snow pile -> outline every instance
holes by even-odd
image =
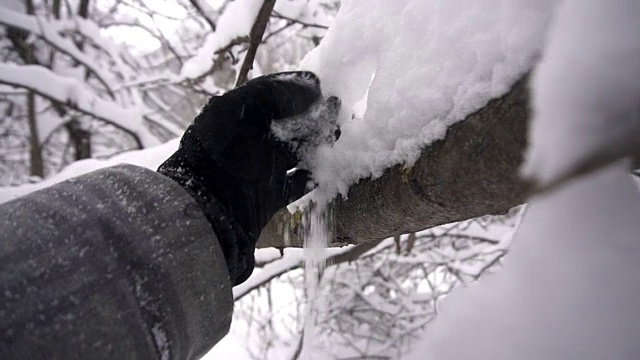
[[[557,18],[550,31],[550,38],[544,54],[544,60],[536,70],[533,82],[535,117],[532,123],[529,149],[523,174],[544,185],[570,175],[590,163],[616,159],[640,148],[640,20],[640,2],[634,0],[600,1],[568,0],[558,11]]]
[[[236,39],[249,36],[253,24],[263,2],[262,0],[238,0],[228,3],[227,8],[218,20],[217,24],[216,31],[207,35],[203,44],[198,50],[197,54],[185,62],[180,73],[180,77],[192,78],[196,78],[207,72],[213,65],[213,60],[214,54],[223,49],[230,44]]]
[[[563,185],[532,200],[512,250],[507,257],[504,271],[480,280],[475,286],[456,292],[442,304],[439,318],[428,331],[424,343],[414,355],[413,359],[584,359],[634,359],[640,357],[637,335],[640,331],[640,314],[637,309],[640,286],[637,276],[640,271],[640,193],[628,173],[629,163],[622,161],[591,174],[560,184],[566,178],[592,170],[637,149],[640,133],[640,25],[640,3],[633,0],[567,0],[559,9],[533,83],[534,99],[534,115],[527,161],[522,172],[542,186]]]
[[[637,310],[637,300],[640,295],[640,281],[636,278],[640,270],[640,221],[640,197],[623,164],[619,164],[589,176],[557,192],[532,200],[518,235],[505,261],[504,270],[487,276],[466,289],[459,289],[441,303],[438,318],[426,332],[424,340],[410,359],[420,360],[455,359],[533,360],[544,359],[635,359],[640,357],[640,345],[636,339],[640,329],[640,314]]]
[[[398,163],[415,161],[423,147],[445,136],[447,127],[485,105],[489,100],[507,92],[512,84],[531,68],[542,45],[544,32],[550,17],[552,0],[534,2],[495,0],[476,1],[450,0],[385,0],[366,2],[342,1],[340,10],[322,43],[303,60],[301,68],[315,71],[321,79],[325,95],[336,95],[344,102],[341,120],[342,138],[333,146],[323,146],[318,152],[314,174],[319,183],[333,192],[346,193],[350,185],[362,177],[381,175],[384,169]],[[364,118],[351,119],[352,113],[363,113],[363,102],[367,103]]]

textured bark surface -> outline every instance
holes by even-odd
[[[398,165],[386,170],[383,176],[376,179],[364,179],[351,187],[347,199],[334,201],[333,210],[335,217],[335,237],[333,245],[349,243],[357,244],[424,229],[439,225],[484,215],[504,212],[526,200],[527,185],[518,178],[518,170],[526,143],[527,120],[529,116],[527,81],[528,77],[524,77],[512,87],[511,91],[502,97],[491,101],[484,107],[449,129],[446,138],[424,149],[420,158],[412,167]],[[259,247],[273,246],[277,247],[302,246],[302,241],[296,234],[299,227],[299,216],[292,216],[285,210],[277,214],[263,232],[258,243]]]

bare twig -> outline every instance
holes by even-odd
[[[372,241],[371,241],[360,244],[353,247],[348,251],[331,257],[327,261],[328,266],[340,264],[341,263],[354,261],[360,258],[361,255],[374,248],[385,239],[377,239]]]
[[[309,23],[296,19],[285,16],[279,13],[274,11],[274,17],[288,21],[294,23],[301,25],[304,27],[311,27],[324,29],[328,29],[330,27],[329,26],[318,24],[313,23]]]
[[[276,0],[264,0],[263,4],[259,11],[250,33],[250,42],[249,47],[238,74],[235,86],[237,87],[247,81],[248,73],[253,67],[253,62],[258,48],[262,41],[263,36]]]
[[[203,4],[198,0],[190,0],[191,4],[210,26],[212,31],[216,32],[216,25],[213,18],[212,19],[211,14],[208,13],[204,7],[208,5],[207,4]]]
[[[275,35],[292,26],[296,23],[293,22],[288,22],[287,24],[276,30],[271,32],[266,36],[264,38],[261,43],[265,43],[269,40],[268,39]]]

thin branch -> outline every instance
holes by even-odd
[[[296,23],[292,22],[288,22],[287,24],[276,30],[271,32],[266,36],[264,38],[262,41],[262,43],[266,43],[272,36],[276,35],[286,29],[294,25]]]
[[[254,282],[248,281],[234,288],[234,302],[239,300],[251,292],[263,286],[272,280],[290,271],[300,268],[303,263],[300,261],[282,262],[287,259],[273,262],[264,267],[262,271],[269,271],[273,269],[273,272],[258,281]]]
[[[205,8],[205,7],[209,7],[207,3],[203,3],[199,0],[190,0],[191,4],[210,26],[212,31],[216,32],[216,25],[214,20]]]
[[[372,241],[366,242],[355,246],[346,252],[335,255],[327,259],[327,266],[337,265],[341,263],[354,261],[360,258],[360,256],[364,254],[378,245],[385,239],[378,239]]]
[[[154,16],[159,16],[167,19],[177,21],[181,21],[185,19],[175,16],[164,14],[157,11],[153,9],[148,6],[144,2],[136,1],[136,3],[131,2],[122,0],[124,1],[120,1],[121,4],[139,12],[143,13],[151,18]]]
[[[266,274],[259,281],[251,282],[251,280],[234,288],[234,301],[239,300],[251,292],[261,287],[272,280],[281,276],[293,270],[300,268],[304,265],[304,261],[302,257],[297,258],[286,258],[282,257],[269,263],[262,267],[262,271]],[[375,247],[385,239],[380,239],[354,246],[349,248],[337,250],[338,254],[328,255],[325,259],[328,267],[337,265],[346,262],[356,261],[359,257]],[[382,252],[385,248],[380,249]]]
[[[270,18],[271,13],[274,7],[276,0],[264,0],[251,30],[250,35],[250,44],[246,55],[240,69],[235,86],[237,87],[247,81],[248,73],[253,67],[253,64],[257,50],[262,41],[265,30]]]
[[[323,29],[329,29],[329,26],[319,24],[309,23],[296,19],[285,16],[275,11],[273,16],[280,19],[290,21],[288,22],[296,23],[303,26],[304,27],[311,27]]]

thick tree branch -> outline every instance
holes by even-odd
[[[527,79],[526,75],[513,86],[509,93],[491,101],[484,107],[449,129],[446,138],[424,149],[421,156],[410,169],[400,165],[387,169],[383,176],[374,180],[365,178],[349,189],[348,200],[335,201],[334,206],[336,233],[333,246],[348,243],[362,243],[488,214],[502,213],[526,200],[527,186],[518,176],[518,170],[526,143],[527,120],[529,116]],[[264,247],[302,246],[302,241],[296,234],[296,221],[284,210],[277,214],[261,235],[258,246]]]

